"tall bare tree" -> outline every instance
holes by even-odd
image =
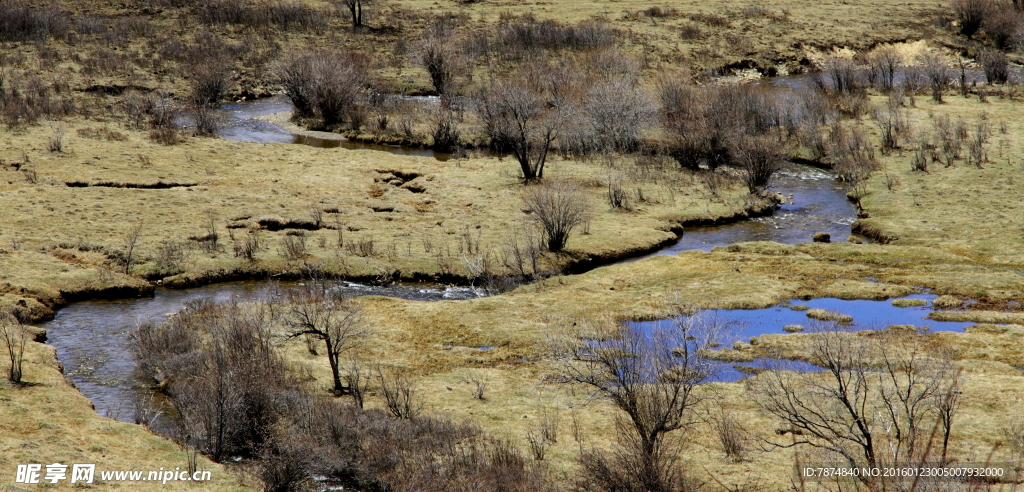
[[[597,397],[609,401],[627,415],[619,425],[623,455],[617,460],[591,459],[593,478],[607,477],[606,490],[674,491],[678,469],[671,466],[675,452],[664,442],[668,434],[696,423],[699,419],[694,409],[705,397],[695,388],[715,375],[718,365],[706,357],[707,351],[716,345],[722,327],[711,316],[690,308],[675,308],[670,319],[654,329],[635,323],[616,324],[614,329],[592,321],[576,321],[568,337],[555,345],[560,369],[554,381],[588,386]],[[631,482],[636,488],[616,488],[619,482]]]
[[[510,77],[496,79],[480,92],[478,110],[492,145],[500,150],[506,150],[514,156],[520,165],[524,180],[531,181],[542,178],[548,155],[566,119],[568,107],[552,94],[549,83],[550,79],[545,73],[545,68],[531,65],[522,67]]]
[[[418,55],[418,61],[427,72],[435,89],[441,98],[442,105],[446,105],[458,90],[458,77],[470,73],[467,59],[449,27],[444,24],[437,24],[425,30],[421,40]]]
[[[353,300],[331,289],[331,285],[326,279],[314,277],[298,288],[289,291],[287,319],[291,329],[289,336],[296,337],[310,335],[324,342],[333,378],[333,391],[339,395],[349,392],[349,388],[344,385],[341,373],[341,358],[344,353],[354,348],[368,336],[370,331],[361,316],[361,307]]]
[[[352,23],[353,29],[359,28],[363,26],[363,8],[364,4],[370,3],[372,0],[342,0],[339,5],[339,9],[342,5],[349,11]]]
[[[772,446],[783,447],[806,445],[832,452],[841,457],[845,465],[872,467],[893,464],[916,464],[932,457],[935,435],[943,435],[942,455],[945,460],[949,434],[957,408],[960,375],[954,371],[947,355],[930,343],[924,333],[885,333],[867,337],[831,324],[820,324],[812,327],[813,344],[808,355],[811,362],[825,369],[821,372],[793,371],[777,366],[753,379],[749,387],[763,410],[779,419],[793,431],[794,441],[782,443],[767,440]],[[867,483],[872,477],[861,477]]]

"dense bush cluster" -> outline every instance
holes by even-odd
[[[63,37],[70,30],[70,19],[67,13],[50,7],[41,8],[33,7],[27,2],[15,0],[0,1],[0,41],[33,42],[43,42],[52,37]]]
[[[277,353],[279,341],[273,330],[279,314],[289,316],[287,306],[263,305],[215,305],[207,299],[188,303],[182,312],[162,325],[143,324],[132,338],[141,370],[162,382],[171,408],[170,436],[182,445],[199,451],[217,462],[243,456],[268,491],[306,490],[315,481],[364,490],[433,491],[540,491],[550,488],[542,474],[510,443],[489,437],[472,425],[456,423],[441,417],[406,415],[401,418],[379,410],[363,410],[361,406],[326,396],[317,396],[298,379]],[[397,379],[382,378],[382,386],[394,389]]]

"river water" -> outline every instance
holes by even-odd
[[[78,302],[60,310],[52,321],[42,324],[68,376],[94,404],[99,413],[125,421],[134,421],[136,400],[151,395],[148,383],[135,374],[135,361],[128,348],[128,336],[140,322],[159,321],[180,310],[184,303],[202,297],[212,297],[218,302],[265,300],[273,291],[267,282],[232,282],[185,290],[158,289],[152,298]],[[786,200],[773,216],[720,226],[687,228],[678,242],[652,255],[673,254],[692,249],[709,250],[713,247],[748,241],[773,241],[789,244],[809,241],[816,232],[828,232],[834,240],[846,240],[857,211],[846,198],[844,186],[830,173],[806,166],[791,164],[776,179],[770,190],[783,194]],[[380,150],[402,155],[429,156],[442,159],[447,157],[424,149],[359,143],[343,140],[295,135],[258,117],[290,110],[292,105],[284,97],[224,105],[221,109],[221,137],[237,141],[300,144],[344,150]],[[894,308],[885,301],[846,301],[819,299],[803,303],[844,312],[866,322],[865,313],[887,313],[872,318],[871,324],[923,324],[929,308]],[[381,288],[344,282],[338,287],[353,295],[384,295],[413,300],[469,299],[478,296],[472,289],[429,285],[395,285]],[[771,332],[776,333],[804,314],[783,308],[770,308],[766,310],[721,312],[736,319],[744,337]],[[962,324],[941,324],[930,322],[936,329],[962,329]],[[746,373],[733,371],[736,378]]]

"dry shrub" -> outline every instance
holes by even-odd
[[[763,192],[770,184],[773,177],[782,168],[784,153],[782,144],[777,138],[769,136],[760,137],[745,137],[738,140],[734,152],[738,163],[743,171],[743,180],[751,194]]]
[[[313,7],[298,1],[275,0],[252,2],[245,0],[208,0],[200,3],[195,10],[197,18],[205,24],[236,24],[255,29],[272,27],[283,30],[319,32],[325,28],[332,15],[332,10]]]
[[[320,51],[297,54],[277,68],[278,78],[295,107],[296,117],[319,117],[325,126],[336,125],[351,118],[358,97],[366,85],[368,74],[368,60],[363,56],[354,52],[340,53]]]
[[[181,136],[177,130],[173,128],[161,128],[150,131],[149,136],[150,140],[166,145],[175,145],[182,142]]]
[[[435,115],[433,119],[433,148],[442,152],[452,152],[456,150],[460,143],[460,133],[458,127],[458,115],[450,109],[445,107],[440,107]]]
[[[1000,1],[994,1],[982,25],[983,30],[997,48],[1009,51],[1017,50],[1024,47],[1024,11],[1018,9],[1008,3]]]
[[[12,314],[5,312],[0,312],[0,341],[3,342],[5,355],[9,364],[7,374],[8,381],[15,384],[19,384],[22,382],[24,353],[28,338],[27,333],[19,320]]]
[[[68,32],[70,25],[70,16],[52,7],[36,7],[24,1],[6,1],[0,3],[0,42],[43,42],[52,37],[63,37]]]
[[[780,131],[794,132],[803,120],[812,130],[825,119],[824,108],[809,104],[798,104],[780,98],[778,94],[743,85],[712,87],[698,87],[664,77],[659,84],[659,94],[662,105],[662,120],[672,140],[666,152],[683,167],[696,170],[704,166],[711,169],[734,162],[741,165],[738,150],[747,136],[779,139]]]
[[[498,56],[510,59],[518,60],[537,57],[547,50],[588,50],[613,46],[615,40],[615,33],[603,24],[595,22],[584,22],[577,25],[564,25],[552,19],[538,21],[531,13],[517,17],[503,16],[497,30],[492,46]]]
[[[285,410],[285,397],[300,385],[288,375],[286,365],[274,350],[270,337],[270,322],[267,312],[259,306],[243,307],[236,305],[218,306],[206,299],[187,303],[184,310],[162,325],[142,324],[133,335],[133,348],[141,368],[149,374],[162,376],[167,383],[165,389],[173,409],[173,437],[181,444],[198,449],[216,461],[232,456],[255,456],[268,438]]]
[[[978,61],[982,64],[987,80],[989,84],[1004,84],[1008,81],[1009,67],[1008,57],[1003,53],[996,50],[988,49],[984,49],[978,57]]]
[[[397,419],[414,419],[423,411],[423,404],[408,373],[400,369],[385,370],[378,367],[377,372],[381,393],[384,398],[387,410]]]
[[[932,92],[932,99],[937,102],[942,102],[943,94],[950,84],[951,78],[951,73],[948,62],[944,56],[937,53],[927,52],[922,55],[923,72],[930,85]]]
[[[55,119],[77,113],[79,109],[70,98],[63,96],[67,91],[63,79],[54,79],[49,83],[45,83],[35,76],[26,77],[23,73],[16,71],[0,70],[0,121],[4,122],[9,129],[21,125],[29,125],[34,124],[42,117]]]
[[[208,107],[217,105],[221,100],[228,87],[229,68],[221,63],[213,62],[191,67],[189,75],[191,86],[191,92],[189,96],[189,102],[195,107]]]
[[[982,24],[992,11],[994,6],[993,0],[952,0],[951,5],[959,22],[959,29],[960,33],[970,38],[981,28]]]
[[[588,198],[575,184],[568,181],[549,181],[541,184],[528,186],[522,195],[523,206],[530,211],[531,219],[537,222],[544,234],[546,245],[549,251],[556,252],[563,250],[572,231],[588,220],[591,212],[591,205]]]
[[[451,30],[445,23],[437,23],[424,31],[419,46],[418,61],[428,73],[435,90],[445,103],[458,92],[458,77],[469,73],[469,62]]]

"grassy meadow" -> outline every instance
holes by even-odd
[[[654,95],[668,78],[703,88],[726,86],[763,75],[797,75],[842,59],[863,63],[874,49],[894,42],[905,63],[918,66],[928,53],[942,53],[949,64],[991,39],[961,37],[948,1],[914,0],[896,4],[879,0],[666,2],[553,0],[540,2],[393,0],[367,3],[366,29],[350,30],[343,4],[311,0],[295,3],[321,15],[306,26],[203,21],[200,6],[174,0],[54,3],[73,19],[70,35],[29,42],[0,38],[0,90],[5,102],[36,93],[76,109],[32,118],[0,106],[0,308],[36,325],[76,299],[149,296],[155,288],[183,288],[236,279],[301,279],[309,270],[366,282],[474,283],[524,267],[513,253],[540,244],[517,161],[485,152],[484,122],[470,110],[460,117],[464,147],[447,160],[374,151],[235,141],[174,130],[171,142],[136,118],[154,113],[152,100],[187,100],[206,52],[231,59],[221,101],[239,101],[282,93],[274,72],[302,49],[353,50],[368,55],[373,73],[361,91],[405,95],[437,94],[416,50],[431,29],[450,28],[472,62],[456,75],[459,97],[473,97],[495,76],[523,61],[486,45],[486,36],[512,23],[599,26],[614,34],[610,57],[543,50],[524,58],[537,65],[565,59],[633,63],[634,87]],[[751,242],[620,263],[670,244],[687,225],[733,222],[768,213],[787,197],[749,191],[737,166],[687,168],[666,150],[672,139],[667,125],[641,128],[639,151],[593,155],[551,152],[543,180],[574,183],[590,211],[560,252],[539,252],[528,282],[500,294],[470,300],[422,302],[370,295],[356,300],[371,335],[357,352],[360,363],[407,371],[426,414],[469,423],[520,451],[523,466],[558,489],[570,490],[582,477],[581,455],[592,449],[617,450],[622,411],[582,386],[552,383],[561,367],[551,348],[579,323],[663,319],[676,302],[708,309],[760,309],[793,300],[828,297],[885,301],[925,291],[939,295],[929,319],[972,322],[964,332],[925,333],[920,338],[949,358],[961,378],[961,396],[950,454],[961,462],[1024,460],[1024,123],[1020,85],[979,83],[962,93],[950,85],[938,103],[922,89],[895,102],[879,91],[821,95],[837,117],[789,131],[779,153],[807,158],[799,138],[856,131],[871,149],[871,172],[847,183],[861,210],[853,229],[881,241],[784,244]],[[11,480],[17,463],[92,462],[107,470],[188,466],[184,447],[143,427],[101,417],[64,374],[51,346],[28,342],[23,384],[0,382],[0,490],[25,490]],[[693,409],[694,424],[667,439],[687,476],[708,491],[792,491],[792,466],[816,458],[813,447],[780,447],[797,435],[759,407],[754,389],[768,375],[761,373],[737,383],[703,383],[694,392],[707,400]],[[328,362],[274,317],[269,339],[301,390],[326,399],[333,382]],[[765,357],[809,361],[817,340],[812,333],[780,333],[746,339],[715,354],[716,359],[739,362]],[[387,116],[410,125],[405,135],[366,124],[338,132],[357,139],[427,145],[437,115],[400,106]],[[213,470],[214,481],[202,490],[263,490],[257,466],[223,465],[198,456],[199,468]],[[261,118],[296,134],[341,138],[308,121],[282,112]],[[882,148],[880,115],[892,104],[903,123],[893,148]],[[725,452],[719,427],[726,416],[741,425],[740,455]],[[557,427],[542,460],[530,451],[538,433]],[[910,328],[843,333],[850,340],[875,340]],[[386,410],[383,389],[371,382],[366,409]],[[625,189],[628,206],[611,206],[612,185]],[[134,96],[149,98],[150,108],[131,112]],[[822,168],[842,163],[812,158]],[[99,489],[140,485],[94,484]]]

